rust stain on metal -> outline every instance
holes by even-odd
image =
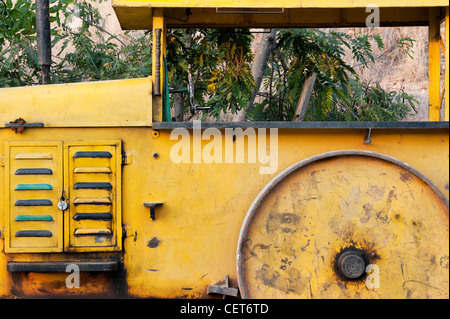
[[[158,238],[156,237],[153,238],[149,241],[147,246],[150,248],[155,248],[159,246],[160,242]]]
[[[371,217],[371,214],[373,210],[373,205],[369,203],[367,203],[363,205],[364,216],[360,217],[360,221],[361,223],[365,223],[368,222]]]
[[[300,221],[300,217],[292,213],[270,213],[267,219],[266,228],[267,234],[271,234],[277,231],[280,231],[284,233],[291,233],[295,232],[298,225]]]
[[[384,197],[385,192],[385,188],[377,185],[373,185],[366,191],[366,195],[370,196],[372,201],[376,202],[382,200]]]
[[[401,171],[400,174],[400,180],[404,182],[409,182],[413,179],[413,175],[410,172],[406,171]]]
[[[449,256],[444,256],[440,258],[440,266],[444,268],[449,268]]]
[[[389,218],[388,214],[391,208],[392,203],[394,199],[397,199],[396,191],[396,187],[394,185],[392,189],[389,193],[386,202],[385,206],[379,211],[376,215],[379,220],[384,223],[388,223],[390,219]]]
[[[23,126],[19,126],[18,127],[14,127],[10,128],[17,134],[17,133],[21,134],[23,132],[24,128]],[[18,124],[22,125],[26,123],[26,122],[23,118],[19,118],[15,120],[10,122],[10,123],[14,124]]]
[[[299,270],[294,267],[283,267],[278,269],[268,264],[263,264],[262,267],[255,272],[256,276],[256,279],[262,283],[266,286],[276,289],[286,294],[293,293],[301,293],[306,287],[306,278],[302,278]]]
[[[246,251],[250,253],[251,256],[256,256],[262,251],[269,249],[271,246],[271,244],[267,245],[260,243],[258,243],[254,245],[252,245],[252,241],[251,239],[247,239],[245,246]]]

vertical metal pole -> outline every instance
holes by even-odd
[[[449,71],[450,73],[449,66],[449,35],[450,37],[449,29],[450,25],[449,24],[449,8],[447,5],[446,9],[445,18],[445,51],[445,87],[444,85],[445,95],[444,97],[445,101],[445,112],[444,119],[445,121],[449,121],[449,108],[450,104],[449,97],[450,96],[449,91]]]
[[[162,29],[157,29],[155,30],[156,34],[156,46],[155,44],[156,52],[156,56],[155,65],[156,67],[155,72],[155,86],[154,95],[156,96],[160,96],[161,94],[161,35]]]
[[[163,97],[164,93],[162,92],[163,86],[163,81],[164,67],[163,58],[166,52],[166,25],[164,13],[164,8],[153,8],[152,27],[153,32],[152,51],[152,90],[153,94],[152,103],[152,120],[155,122],[161,122],[163,119]]]
[[[37,35],[38,57],[38,63],[42,69],[42,84],[48,84],[50,80],[51,51],[50,21],[49,16],[49,0],[36,0],[36,27]]]
[[[429,90],[429,121],[440,121],[440,107],[439,103],[440,99],[440,8],[429,8],[429,16],[428,39],[429,41],[428,46]]]

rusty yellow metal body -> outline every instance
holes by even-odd
[[[8,141],[10,145],[28,145],[28,141],[36,141],[43,146],[63,143],[71,146],[81,140],[90,145],[121,140],[128,163],[122,167],[122,191],[113,195],[121,201],[121,227],[111,228],[119,241],[122,236],[122,250],[115,253],[95,242],[111,235],[103,234],[91,235],[95,252],[86,252],[81,248],[66,249],[70,244],[70,238],[77,239],[70,226],[73,222],[75,194],[71,182],[65,180],[59,183],[68,185],[69,209],[63,212],[54,209],[55,222],[43,222],[37,229],[50,229],[47,224],[64,221],[65,238],[60,238],[63,252],[10,252],[8,241],[15,230],[12,219],[7,213],[13,202],[2,196],[2,240],[3,252],[0,256],[0,292],[2,296],[43,296],[58,295],[158,297],[164,298],[187,297],[206,297],[206,287],[222,281],[225,275],[229,273],[232,285],[237,286],[236,251],[242,224],[253,201],[268,182],[284,169],[311,156],[339,150],[367,150],[390,156],[407,163],[428,177],[448,198],[448,129],[373,129],[371,144],[363,144],[364,129],[278,129],[278,168],[275,174],[259,174],[260,163],[174,163],[170,158],[170,151],[178,142],[170,139],[170,131],[161,129],[155,138],[153,128],[27,128],[19,135],[6,128],[0,131],[2,141]],[[298,261],[309,265],[321,255],[314,255],[315,249],[328,252],[327,258],[321,265],[320,284],[330,280],[334,293],[323,297],[358,297],[358,292],[364,297],[448,297],[448,292],[436,278],[442,279],[442,271],[448,275],[448,247],[442,237],[448,239],[448,208],[428,210],[436,195],[429,192],[422,194],[416,181],[403,180],[398,170],[388,167],[383,176],[377,168],[369,175],[370,180],[357,176],[350,180],[354,188],[359,188],[363,198],[351,202],[349,198],[356,195],[343,189],[321,205],[328,207],[320,214],[312,208],[304,214],[319,214],[308,217],[309,236],[317,235],[317,245],[323,244],[330,232],[330,221],[334,221],[337,240],[321,247],[312,246],[305,258],[299,255]],[[336,288],[341,282],[335,278],[335,270],[329,262],[333,254],[353,243],[362,249],[367,246],[379,256],[382,294],[366,291],[364,282],[347,284],[340,295]],[[8,264],[21,263],[54,263],[59,261],[71,263],[119,261],[119,270],[104,272],[82,272],[80,289],[67,288],[65,281],[69,274],[63,272],[38,272],[8,271]],[[39,192],[45,192],[46,197],[56,204],[60,195],[56,192],[30,190],[28,194],[18,194],[16,198],[45,198]],[[373,228],[374,234],[365,235],[366,228],[359,229],[358,219],[367,217],[363,206],[368,203],[372,206],[372,218],[364,226]],[[18,180],[10,158],[3,157],[4,164],[0,177],[4,182],[8,175]],[[344,224],[340,222],[341,205],[346,200],[353,215]],[[164,202],[163,206],[156,208],[156,217],[153,221],[144,202]],[[354,175],[353,167],[336,164],[332,170],[343,170],[343,178]],[[372,172],[372,161],[361,161],[355,171]],[[367,190],[380,188],[379,201],[371,202]],[[19,193],[5,182],[0,190],[2,194]],[[64,161],[64,173],[54,177],[64,179],[73,168]],[[292,198],[279,201],[285,206],[278,213],[292,207]],[[390,199],[394,203],[383,212],[382,218],[377,218],[378,209],[386,206]],[[397,248],[405,253],[398,259],[391,259],[392,254]],[[8,154],[6,146],[3,142],[0,148],[1,154]],[[91,163],[86,163],[86,167],[99,167],[93,158]],[[392,189],[396,189],[396,197],[388,197]],[[318,289],[311,297],[320,298]],[[320,178],[327,180],[325,171]],[[97,176],[96,181],[108,180]],[[42,182],[42,178],[33,180]],[[100,228],[96,225],[88,228]]]
[[[0,296],[5,298],[61,296],[149,297],[164,298],[214,298],[207,294],[208,286],[221,284],[228,273],[231,287],[239,288],[242,298],[448,298],[448,248],[449,146],[448,122],[400,123],[200,123],[162,123],[162,95],[155,95],[156,77],[141,79],[1,89],[0,98]],[[180,23],[183,28],[202,25],[215,26],[202,12],[212,10],[219,16],[221,10],[261,8],[254,1],[226,2],[128,1],[115,1],[116,11],[123,25],[161,29],[160,74],[164,74],[162,59],[165,53],[165,29]],[[272,3],[268,1],[266,8],[280,8],[293,16],[319,9],[310,24],[321,24],[316,19],[347,10],[364,10],[365,2],[337,1],[329,10],[329,1]],[[435,12],[448,18],[448,4],[417,1],[405,3],[417,19],[405,22],[406,14],[396,20],[399,25],[429,24],[430,7],[441,7]],[[233,19],[218,18],[217,22],[243,27],[253,16],[260,26],[280,25],[283,21],[278,14],[225,14]],[[362,261],[365,272],[356,278],[349,278],[342,265],[348,260]],[[380,6],[388,8],[386,25],[394,23],[398,6],[391,6],[391,1],[383,1]],[[67,281],[73,266],[80,271],[79,287],[74,287]],[[192,20],[173,19],[173,14],[181,14],[187,5],[192,8]],[[295,25],[300,22],[294,18],[282,25]],[[345,261],[342,254],[350,251],[353,255]],[[264,20],[269,15],[277,18]]]

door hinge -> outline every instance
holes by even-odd
[[[1,167],[5,166],[6,158],[6,156],[0,156],[0,165]]]
[[[132,155],[129,153],[122,153],[122,165],[127,165],[131,164],[132,160]]]
[[[122,236],[123,238],[134,237],[133,241],[136,241],[137,239],[137,231],[134,230],[130,227],[132,226],[124,225],[123,224],[122,232]]]
[[[4,239],[5,237],[4,232],[5,234],[5,228],[4,227],[0,227],[0,238]]]

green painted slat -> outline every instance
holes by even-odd
[[[51,185],[47,184],[18,184],[15,189],[16,190],[51,190],[53,189]]]
[[[49,215],[18,215],[17,217],[16,215],[15,221],[53,221],[53,218]]]

